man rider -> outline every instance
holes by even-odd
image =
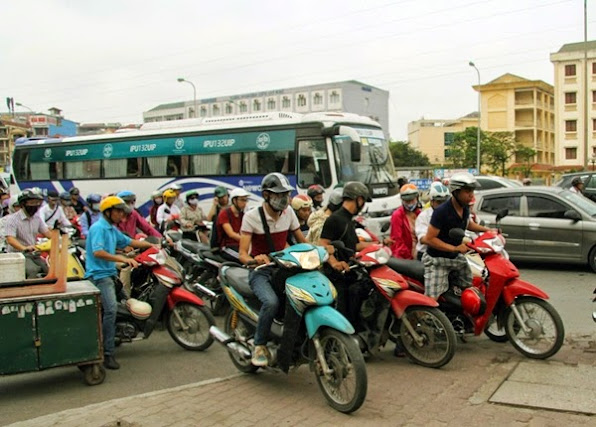
[[[46,224],[49,229],[54,229],[56,225],[64,227],[71,227],[72,225],[66,217],[62,207],[59,202],[59,196],[58,192],[54,190],[47,191],[47,204],[43,205],[39,210],[39,214]]]
[[[320,185],[314,184],[309,186],[307,190],[307,195],[312,199],[313,205],[313,211],[316,211],[322,208],[322,205],[324,197],[324,188]]]
[[[417,259],[421,261],[423,254],[427,251],[427,246],[424,239],[428,230],[428,228],[434,209],[435,209],[449,199],[450,195],[449,189],[440,182],[436,181],[431,184],[429,192],[430,202],[430,206],[421,212],[416,219],[415,226],[415,231],[418,242],[416,246],[417,252]]]
[[[236,188],[230,193],[231,206],[222,210],[217,219],[217,235],[221,236],[219,240],[219,246],[221,249],[221,255],[225,258],[231,261],[238,261],[239,253],[239,244],[241,237],[240,231],[245,208],[248,202],[250,194],[245,190],[241,188]]]
[[[470,287],[472,282],[472,274],[464,255],[468,250],[467,246],[459,240],[449,236],[449,231],[454,228],[467,229],[476,232],[484,232],[490,230],[470,220],[469,202],[474,198],[474,190],[480,187],[475,177],[469,173],[463,172],[452,176],[449,182],[449,187],[452,195],[451,199],[434,209],[424,240],[428,247],[422,259],[425,266],[425,294],[435,300],[449,288],[448,277],[450,271],[454,270],[459,271],[461,282],[461,287]]]
[[[86,199],[89,207],[82,215],[80,218],[81,232],[81,237],[84,238],[88,235],[89,229],[94,223],[98,221],[101,216],[100,210],[101,194],[93,193],[88,195]]]
[[[121,231],[133,238],[137,233],[137,229],[149,236],[153,236],[160,240],[162,235],[144,219],[135,208],[136,196],[132,191],[124,190],[118,193],[117,196],[121,198],[129,207],[128,213],[122,221],[117,226]]]
[[[577,176],[572,179],[571,183],[571,187],[568,189],[572,192],[578,194],[583,195],[585,185],[581,177]]]
[[[25,266],[27,278],[35,278],[48,272],[47,264],[38,256],[31,253],[35,248],[37,234],[41,234],[47,238],[51,238],[48,228],[43,219],[39,216],[38,211],[43,201],[42,195],[30,189],[25,189],[18,197],[18,202],[21,208],[20,210],[4,218],[4,232],[6,237],[7,249],[7,253],[25,252]]]
[[[305,243],[306,241],[300,230],[299,224],[293,209],[289,206],[290,200],[290,194],[293,189],[286,177],[280,173],[271,173],[262,178],[261,189],[264,202],[260,208],[251,210],[244,215],[241,227],[241,235],[239,249],[239,258],[242,263],[247,264],[254,261],[260,265],[270,263],[268,253],[285,249],[288,233],[291,232],[299,243]],[[275,270],[271,265],[260,269],[251,271],[249,277],[249,286],[262,304],[259,314],[254,340],[255,348],[250,362],[255,366],[268,366],[268,353],[266,345],[271,326],[279,306],[279,300],[272,286],[272,277]],[[265,220],[268,230],[265,229],[261,214]]]
[[[115,287],[115,278],[117,273],[115,263],[124,263],[133,268],[139,266],[136,261],[123,255],[116,255],[116,249],[124,249],[127,245],[136,248],[145,249],[155,245],[145,241],[134,240],[122,233],[117,227],[131,208],[120,198],[116,196],[109,196],[100,203],[100,209],[102,216],[97,222],[90,227],[86,242],[86,279],[90,279],[100,291],[103,311],[102,324],[104,352],[104,366],[109,369],[119,369],[120,366],[114,357],[117,302]]]

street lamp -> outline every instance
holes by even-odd
[[[481,117],[480,113],[481,107],[481,95],[480,88],[478,88],[478,117],[477,140],[477,158],[476,162],[477,174],[480,174],[480,166],[481,168],[480,159],[480,140],[481,136],[480,135]],[[468,65],[472,67],[476,70],[478,77],[478,87],[481,83],[480,73],[474,62],[470,61]]]
[[[22,107],[28,109],[31,113],[35,113],[32,109],[25,105],[21,103],[17,102],[16,101],[16,106]]]
[[[176,79],[179,82],[184,82],[188,83],[192,86],[193,90],[193,94],[194,112],[194,116],[196,119],[197,115],[197,106],[196,89],[195,85],[190,81],[180,77]]]

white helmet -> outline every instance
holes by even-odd
[[[440,182],[433,182],[430,186],[429,194],[430,200],[440,200],[444,201],[448,199],[450,195],[450,192],[448,188]]]
[[[230,194],[230,200],[234,201],[234,198],[241,197],[248,197],[251,195],[247,191],[242,188],[236,188],[232,190]]]
[[[449,184],[449,188],[451,192],[465,188],[472,189],[476,189],[481,187],[474,176],[467,172],[460,172],[462,173],[457,173],[453,175],[450,179]]]
[[[131,314],[136,318],[140,320],[147,319],[150,315],[152,311],[151,305],[145,302],[132,298],[131,298],[126,301],[126,307]]]

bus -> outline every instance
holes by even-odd
[[[151,205],[151,193],[156,190],[164,190],[176,183],[182,186],[184,192],[196,189],[200,196],[200,205],[205,213],[211,208],[214,188],[221,185],[229,189],[241,187],[251,193],[250,202],[254,205],[261,202],[260,182],[268,172],[282,172],[299,193],[305,193],[310,185],[318,184],[325,188],[327,198],[333,188],[349,181],[359,181],[368,185],[373,201],[366,206],[364,214],[371,231],[385,235],[392,212],[400,205],[394,168],[387,141],[379,124],[371,119],[353,114],[332,112],[303,114],[281,112],[269,113],[145,123],[137,130],[108,134],[46,139],[18,139],[13,156],[13,172],[19,189],[38,187],[44,190],[67,191],[76,185],[84,196],[93,193],[105,194],[131,189],[137,196],[137,208],[146,216]]]

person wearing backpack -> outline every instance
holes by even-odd
[[[101,218],[100,207],[101,197],[102,196],[96,193],[91,193],[93,194],[88,195],[86,199],[89,207],[80,217],[81,233],[81,238],[86,238],[90,227]]]
[[[236,188],[230,193],[231,206],[221,210],[217,219],[217,234],[221,251],[221,255],[228,260],[237,262],[239,258],[239,245],[241,236],[240,233],[241,225],[244,214],[244,210],[247,204],[250,194],[242,188]]]

